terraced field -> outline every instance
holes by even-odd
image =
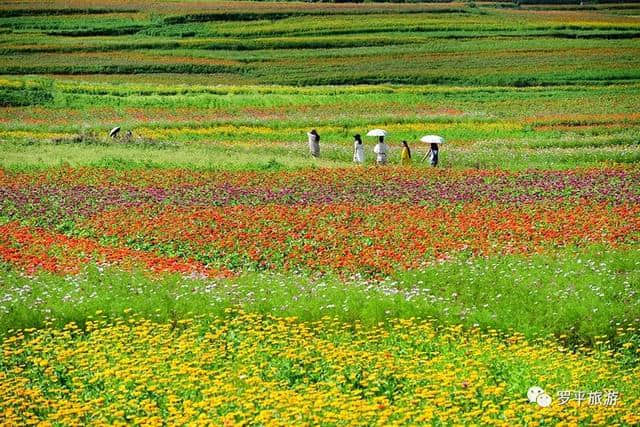
[[[530,425],[634,425],[640,422],[640,154],[640,8],[637,4],[537,5],[492,2],[406,3],[342,3],[78,0],[28,1],[0,5],[0,424],[409,425],[423,424]],[[353,165],[353,135],[376,127],[389,131],[390,165],[374,166],[373,138],[364,137],[366,164]],[[445,137],[438,169],[420,160],[428,147],[418,139],[428,133]],[[320,158],[309,156],[306,133],[314,127],[321,135]],[[528,400],[527,390],[539,385],[552,399],[549,407]],[[411,164],[400,166],[401,140],[407,140],[413,153]],[[117,138],[108,137],[115,125],[122,128]]]

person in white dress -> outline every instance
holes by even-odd
[[[310,153],[313,157],[319,157],[320,152],[320,148],[319,144],[320,140],[320,136],[319,135],[315,129],[311,130],[307,135],[308,135],[308,141]]]
[[[374,152],[376,155],[376,161],[378,165],[383,165],[387,163],[387,158],[389,150],[389,146],[384,142],[384,136],[379,136],[379,140],[377,144],[376,144],[374,148]]]
[[[361,138],[360,134],[356,134],[354,137],[354,148],[353,161],[358,164],[364,164],[365,158],[364,146]]]

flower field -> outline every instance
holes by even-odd
[[[413,144],[424,132],[442,134],[450,144],[441,159],[448,165],[462,168],[553,169],[637,162],[638,102],[640,96],[637,4],[543,10],[527,6],[508,8],[503,3],[484,2],[475,7],[461,3],[422,3],[312,4],[265,2],[154,2],[104,2],[24,2],[25,7],[0,4],[0,28],[4,41],[0,48],[0,127],[2,167],[53,166],[66,162],[75,166],[144,167],[151,166],[222,170],[291,169],[313,166],[344,167],[350,164],[351,136],[377,126],[393,132],[391,158],[399,157],[399,141],[405,139]],[[311,124],[323,131],[323,156],[319,162],[310,162],[300,142]],[[105,136],[116,124],[134,133],[132,139],[116,143]]]
[[[640,425],[640,115],[640,9],[637,4],[548,5],[537,2],[334,3],[206,1],[28,0],[0,5],[0,425]],[[365,165],[352,164],[353,135],[376,127],[389,131],[389,165],[376,167],[372,137],[364,137]],[[418,140],[427,133],[445,137],[437,169],[421,159],[429,147]],[[322,135],[319,159],[308,155],[306,133],[313,127]],[[412,163],[400,166],[401,140],[411,146]],[[550,397],[547,402],[527,396],[535,385]],[[116,125],[123,129],[115,139],[107,135]]]
[[[638,375],[638,296],[629,280],[637,279],[637,248],[640,237],[639,172],[636,167],[523,172],[378,168],[283,172],[199,172],[183,170],[50,169],[32,172],[4,171],[2,180],[0,256],[6,268],[33,280],[46,273],[71,278],[77,285],[43,281],[36,300],[22,290],[5,294],[2,312],[20,319],[25,328],[5,339],[1,383],[11,396],[4,401],[4,420],[13,424],[33,421],[111,423],[180,423],[184,422],[306,424],[468,423],[502,424],[546,422],[634,424],[640,404],[640,391],[632,378]],[[552,267],[547,273],[557,283],[523,298],[542,305],[553,293],[561,300],[536,314],[544,320],[503,320],[521,295],[501,300],[502,292],[512,293],[513,284],[528,274],[532,279],[519,285],[531,291],[539,286],[544,266],[526,267],[521,258],[553,253],[582,252],[595,245],[619,252],[611,258],[628,257],[628,267],[601,262],[605,275],[582,272],[562,283],[553,278],[559,271],[568,276],[580,263]],[[498,277],[486,279],[494,289],[484,305],[470,290],[480,285],[475,271],[460,272],[459,258],[491,260],[496,255],[516,257],[493,271],[512,267],[518,276],[501,273],[506,283],[497,289]],[[583,390],[621,399],[610,405],[570,401],[541,410],[522,393],[533,383],[551,391]],[[87,264],[148,276],[122,289],[108,273],[83,279]],[[432,276],[435,287],[457,275],[471,277],[467,291],[455,281],[431,295],[423,280],[397,276],[401,272],[423,271]],[[297,289],[294,282],[321,272],[337,276],[329,289],[315,279]],[[279,281],[259,276],[255,282],[232,282],[251,271],[291,275]],[[177,274],[179,288],[154,282],[165,274]],[[117,294],[120,307],[103,312]],[[160,285],[173,289],[163,296],[153,289]],[[584,323],[577,323],[571,316],[584,310]],[[526,335],[513,332],[513,326],[528,327]],[[593,283],[612,284],[605,294]],[[627,299],[626,309],[619,311],[619,298]],[[79,305],[75,312],[64,306],[72,301]],[[550,330],[547,316],[559,324]],[[259,313],[236,312],[235,306]],[[301,315],[312,323],[294,322]]]
[[[535,173],[477,172],[355,169],[339,170],[318,176],[313,170],[290,173],[191,173],[179,170],[168,176],[165,171],[116,174],[107,169],[61,170],[48,177],[38,173],[4,174],[4,195],[0,211],[9,222],[4,226],[2,258],[32,272],[39,266],[50,271],[74,271],[87,260],[111,263],[125,259],[157,269],[188,273],[257,270],[298,270],[387,275],[397,270],[421,268],[464,252],[477,256],[539,252],[549,248],[604,243],[614,246],[634,244],[640,239],[639,174],[636,167]],[[168,264],[160,263],[158,256],[167,258]]]
[[[263,318],[251,314],[228,312],[224,319],[216,319],[203,326],[201,322],[183,321],[176,325],[159,325],[133,318],[109,322],[99,317],[89,321],[83,331],[71,323],[61,330],[44,330],[28,336],[20,335],[5,340],[3,347],[4,360],[0,383],[11,398],[5,399],[4,420],[9,423],[38,422],[43,416],[55,423],[90,422],[100,424],[144,423],[153,425],[213,422],[218,425],[251,423],[304,425],[330,423],[357,425],[423,423],[476,423],[502,425],[545,423],[637,423],[640,404],[638,385],[632,381],[639,369],[626,373],[608,359],[602,360],[599,355],[569,353],[549,342],[530,343],[517,334],[504,338],[494,331],[484,334],[477,331],[463,332],[456,327],[438,330],[430,322],[413,320],[393,321],[388,327],[364,328],[357,323],[348,327],[328,318],[304,326],[286,318]],[[589,406],[573,402],[541,409],[528,403],[522,392],[532,381],[548,389],[587,390],[607,396],[612,390],[602,390],[603,384],[636,399],[627,401],[624,409],[603,398],[602,404]]]

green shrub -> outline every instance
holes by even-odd
[[[21,82],[14,86],[0,86],[0,107],[23,106],[47,104],[53,100],[52,88],[52,84],[44,82],[37,83],[29,82]]]

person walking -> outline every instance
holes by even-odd
[[[361,165],[364,164],[365,158],[364,146],[360,134],[356,134],[354,137],[354,148],[353,161],[356,163]]]
[[[410,165],[411,163],[411,151],[409,146],[408,145],[407,141],[403,140],[402,142],[403,146],[401,157],[401,165]]]
[[[320,140],[320,136],[319,135],[315,129],[313,129],[307,134],[308,136],[308,140],[309,148],[310,152],[313,157],[319,157],[320,152],[320,148],[319,144]]]
[[[431,143],[430,146],[430,150],[426,153],[425,158],[429,157],[431,166],[436,167],[438,163],[439,144],[435,143]]]
[[[387,162],[387,158],[389,150],[389,146],[384,142],[384,136],[379,136],[378,142],[374,148],[374,152],[376,155],[376,161],[378,165],[385,165]]]

